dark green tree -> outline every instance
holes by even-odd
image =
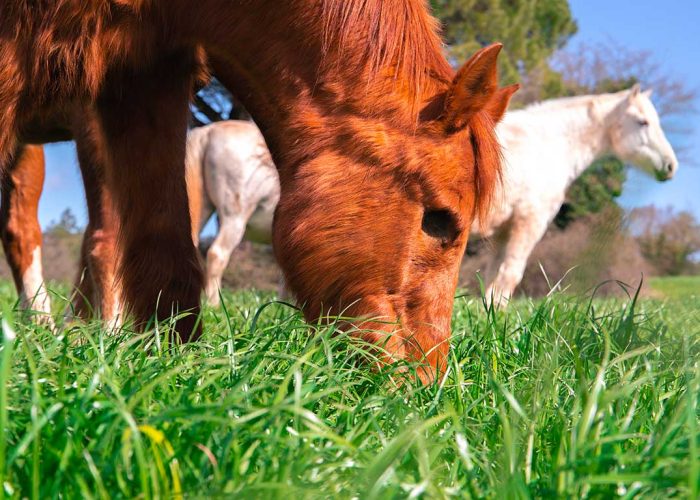
[[[564,46],[577,29],[570,10],[568,0],[431,0],[434,13],[442,23],[444,36],[455,65],[464,61],[478,49],[490,43],[499,41],[504,43],[504,52],[500,59],[502,80],[504,84],[522,81],[530,75],[537,75],[538,87],[547,88],[547,95],[538,95],[528,99],[527,89],[516,94],[516,104],[556,95],[561,85],[560,75],[549,68],[548,61],[554,52]],[[239,118],[250,118],[244,110],[215,78],[211,84],[197,93],[192,108],[194,126],[224,119]]]
[[[521,82],[525,76],[535,72],[546,74],[545,79],[559,80],[558,75],[549,69],[548,60],[556,50],[561,49],[577,30],[577,26],[572,16],[568,0],[432,0],[431,3],[435,14],[443,24],[443,34],[450,52],[456,63],[463,62],[474,52],[487,44],[499,41],[504,44],[503,54],[500,58],[501,76],[504,84]]]
[[[456,63],[464,60],[472,53],[488,43],[499,41],[505,43],[500,67],[503,83],[520,82],[523,88],[516,94],[515,107],[535,101],[557,97],[599,92],[614,91],[631,86],[629,79],[614,80],[607,75],[603,78],[584,81],[573,80],[551,66],[552,56],[565,46],[578,27],[572,16],[568,0],[431,0],[434,11],[441,21],[450,54]],[[569,191],[566,202],[556,219],[556,224],[563,228],[576,218],[599,211],[614,204],[614,198],[620,194],[625,178],[624,164],[613,158],[606,158],[591,166]]]
[[[567,191],[566,200],[560,209],[554,221],[557,227],[562,229],[578,218],[591,214],[598,213],[607,208],[611,210],[623,211],[614,201],[621,193],[626,176],[626,170],[624,164],[615,157],[610,156],[594,162],[572,186]]]
[[[696,94],[682,83],[669,77],[647,52],[626,50],[616,44],[566,46],[577,28],[567,0],[430,0],[434,13],[443,24],[443,32],[453,64],[458,65],[479,48],[496,41],[504,42],[504,49],[500,61],[502,84],[520,82],[522,87],[515,97],[513,107],[551,98],[595,93],[612,92],[628,88],[638,81],[655,88],[655,100],[664,118],[673,113],[687,113]],[[567,200],[556,220],[558,226],[565,227],[574,219],[606,209],[616,210],[615,198],[620,195],[626,176],[624,165],[617,159],[611,157],[602,159],[591,166],[572,187],[567,195]]]
[[[615,91],[628,88],[638,81],[655,87],[655,97],[662,115],[689,110],[696,95],[680,82],[668,77],[646,52],[635,52],[613,45],[567,47],[567,43],[578,30],[568,0],[431,0],[432,11],[441,21],[449,55],[456,67],[480,48],[497,40],[504,44],[503,54],[499,57],[502,84],[521,83],[522,87],[513,100],[514,108],[536,101],[557,97]],[[614,200],[620,193],[626,176],[624,165],[615,158],[605,158],[591,166],[569,191],[566,202],[556,220],[557,225],[564,227],[576,218],[600,211],[608,207],[617,207]],[[199,125],[223,119],[249,118],[246,112],[215,79],[197,94],[193,106],[193,125]]]

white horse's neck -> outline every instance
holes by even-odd
[[[542,116],[541,122],[545,127],[564,132],[558,135],[565,141],[566,161],[560,168],[569,168],[568,185],[572,183],[596,160],[612,152],[612,146],[610,130],[615,112],[618,106],[627,95],[623,93],[557,99],[530,106],[523,111],[523,113]]]

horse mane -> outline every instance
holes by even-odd
[[[442,83],[450,83],[454,73],[443,53],[443,44],[439,34],[439,22],[429,14],[429,9],[426,0],[361,0],[349,1],[323,0],[323,50],[325,54],[335,49],[340,51],[338,61],[344,61],[343,47],[358,43],[357,33],[368,33],[368,39],[361,39],[361,60],[354,62],[360,67],[369,67],[369,79],[385,75],[386,67],[393,68],[393,79],[403,80],[414,93],[414,98],[420,98],[421,93],[426,91],[429,79],[436,79]],[[475,161],[475,215],[484,220],[490,209],[497,186],[501,183],[502,168],[502,156],[493,121],[486,113],[479,113],[470,122],[470,135]]]
[[[503,157],[501,147],[496,135],[495,126],[492,119],[486,113],[478,113],[470,122],[470,139],[472,148],[474,152],[475,186],[475,202],[474,215],[481,225],[486,220],[493,204],[497,186],[502,186],[502,167]]]
[[[589,104],[594,101],[620,101],[630,90],[624,90],[622,91],[613,93],[591,94],[567,97],[555,98],[530,104],[522,109],[529,111],[551,111],[560,109],[563,110]]]
[[[443,53],[443,45],[439,35],[438,21],[430,15],[425,0],[360,0],[350,1],[322,0],[323,50],[325,54],[337,49],[340,62],[352,52],[343,47],[360,45],[359,58],[355,63],[365,65],[370,69],[369,77],[387,76],[381,72],[390,66],[394,71],[393,78],[402,79],[418,94],[423,91],[429,78],[437,78],[446,82],[451,79],[452,71]],[[369,34],[364,38],[358,38],[358,33]]]

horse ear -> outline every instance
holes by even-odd
[[[520,88],[520,84],[517,83],[500,89],[498,89],[486,106],[485,111],[492,120],[494,124],[500,122],[508,108],[511,99],[514,93]]]
[[[643,90],[643,94],[649,99],[651,99],[653,94],[653,88],[652,90],[651,88],[644,91]]]
[[[479,50],[462,66],[455,76],[445,99],[445,108],[443,114],[443,120],[448,130],[459,130],[465,127],[473,116],[485,108],[498,89],[497,57],[502,47],[501,43],[496,43]]]
[[[641,87],[639,83],[637,83],[633,85],[633,86],[630,90],[629,98],[632,99],[636,98],[641,92]]]

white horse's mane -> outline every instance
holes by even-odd
[[[613,93],[592,95],[584,95],[578,96],[557,98],[539,102],[531,103],[521,110],[531,112],[545,111],[550,112],[554,110],[567,110],[573,108],[579,108],[588,105],[593,102],[607,102],[611,103],[621,101],[623,97],[629,95],[630,90]]]

